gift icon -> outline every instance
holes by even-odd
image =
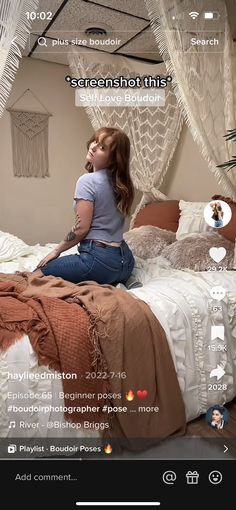
[[[188,484],[198,484],[199,474],[197,471],[189,471],[186,473],[187,483]]]

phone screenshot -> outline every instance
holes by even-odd
[[[15,504],[31,509],[35,496],[41,508],[50,499],[59,509],[131,507],[171,509],[180,499],[182,508],[188,508],[191,502],[201,503],[206,496],[214,504],[222,504],[234,494],[230,476],[236,465],[236,124],[236,2],[230,0],[0,0],[0,151],[1,155],[0,250],[0,447],[1,485],[12,509]]]

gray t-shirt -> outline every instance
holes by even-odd
[[[109,242],[115,242],[119,243],[123,240],[123,236],[125,217],[118,209],[115,200],[113,189],[108,174],[109,170],[103,169],[80,176],[76,184],[74,198],[88,200],[94,202],[94,212],[90,229],[88,233],[84,239],[88,239],[99,240]]]

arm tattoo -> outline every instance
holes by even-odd
[[[70,231],[67,235],[64,240],[68,242],[70,241],[74,241],[76,237],[76,234],[74,232]]]
[[[80,226],[80,217],[76,213],[75,223],[71,229],[71,230],[67,235],[64,240],[65,241],[74,241],[76,237],[75,230],[79,230]]]
[[[80,227],[80,221],[81,221],[79,216],[77,215],[79,214],[76,214],[75,223],[72,229],[74,231],[79,229]]]
[[[80,227],[80,218],[76,213],[76,216],[75,223],[70,232],[69,232],[64,240],[67,241],[74,241],[76,237],[75,231],[79,229]]]

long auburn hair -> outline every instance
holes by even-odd
[[[96,131],[87,143],[87,150],[93,141],[97,141],[102,134],[102,141],[109,137],[112,137],[112,141],[110,147],[110,158],[107,166],[115,197],[116,204],[121,213],[125,215],[130,215],[132,205],[134,197],[134,187],[130,175],[129,165],[130,155],[130,142],[128,136],[122,131],[116,128],[110,127],[102,127]],[[90,162],[86,162],[85,168],[89,173],[93,173],[93,166]]]

